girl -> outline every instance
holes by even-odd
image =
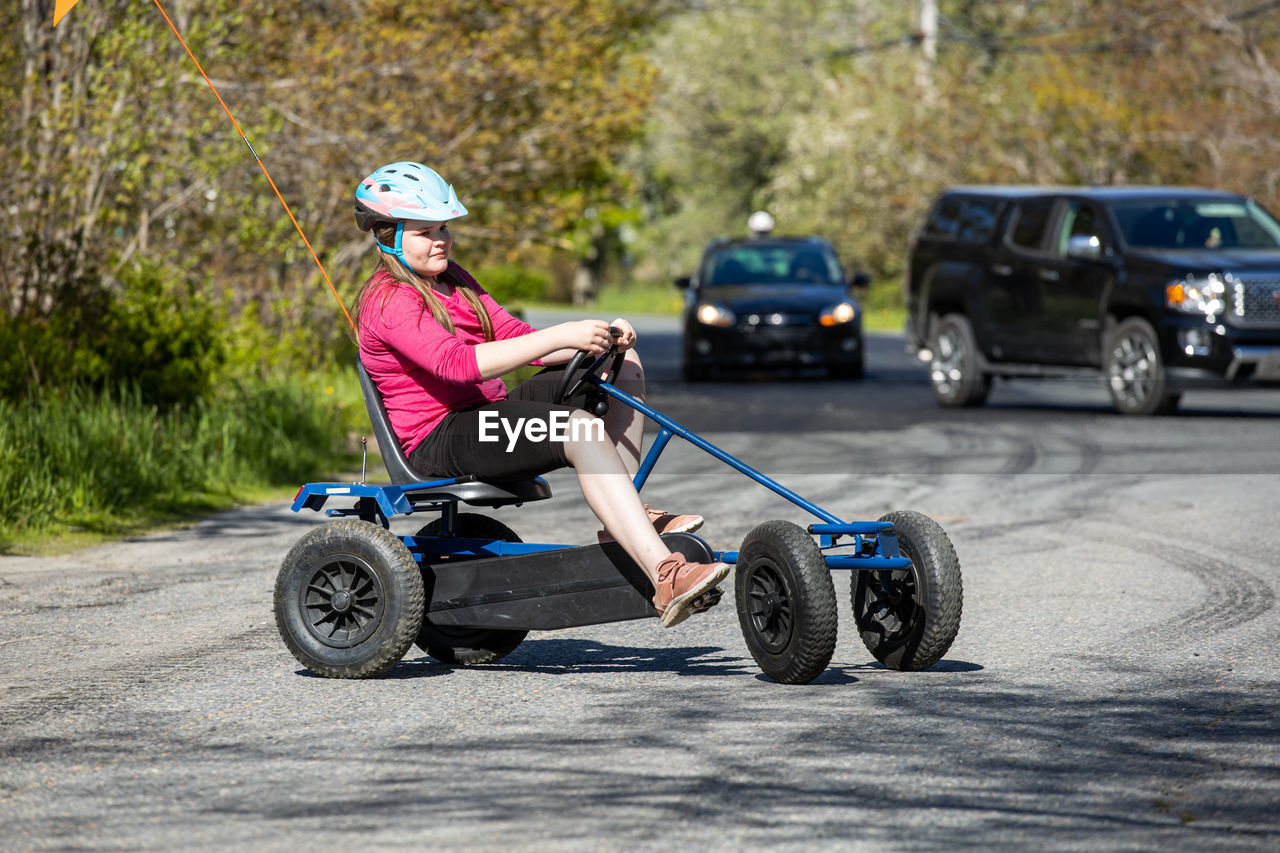
[[[355,214],[360,229],[373,232],[379,254],[379,268],[360,290],[356,303],[361,361],[382,394],[389,419],[414,469],[436,477],[471,475],[495,481],[522,479],[572,465],[587,503],[612,536],[653,581],[655,606],[667,628],[686,619],[690,603],[722,581],[730,569],[725,563],[695,564],[669,551],[658,533],[696,530],[702,523],[700,515],[675,516],[643,506],[631,481],[639,465],[644,418],[627,406],[613,406],[599,430],[583,410],[550,402],[561,371],[551,367],[507,393],[500,376],[525,364],[562,365],[578,350],[600,355],[614,339],[627,358],[614,383],[642,399],[644,374],[634,348],[637,334],[627,321],[579,320],[536,331],[501,308],[450,256],[452,244],[447,222],[467,214],[452,188],[434,171],[419,163],[398,162],[374,171],[356,187]],[[522,429],[511,446],[506,432],[493,442],[492,423],[536,419],[549,426],[556,411],[570,418],[563,440],[532,441]]]

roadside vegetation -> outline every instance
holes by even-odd
[[[321,389],[284,377],[227,387],[187,405],[163,407],[147,402],[138,385],[122,385],[114,391],[94,391],[82,386],[54,389],[28,402],[0,401],[0,515],[5,521],[0,546],[6,550],[37,551],[51,539],[78,544],[100,536],[126,533],[272,495],[285,497],[279,487],[358,466],[347,431],[339,428],[349,407]]]
[[[831,239],[848,269],[871,273],[866,326],[892,330],[901,324],[898,283],[912,230],[936,192],[953,183],[1198,184],[1245,192],[1276,209],[1275,123],[1280,94],[1280,8],[1262,0],[1145,0],[1133,3],[940,0],[549,0],[538,4],[408,0],[278,5],[271,15],[250,15],[234,0],[193,0],[178,9],[177,22],[283,193],[347,304],[372,265],[368,240],[352,227],[350,193],[355,180],[387,161],[410,158],[435,165],[462,193],[472,214],[459,225],[455,254],[501,300],[527,305],[572,303],[607,313],[675,313],[681,301],[671,279],[690,273],[707,239],[741,233],[751,210],[769,209],[783,234],[812,233]],[[0,550],[24,549],[61,530],[119,532],[283,489],[351,464],[351,435],[364,429],[349,329],[309,255],[240,139],[153,7],[124,0],[79,3],[56,30],[47,3],[20,2],[0,12],[0,233]],[[937,29],[921,27],[920,10],[937,5]]]

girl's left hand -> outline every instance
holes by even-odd
[[[616,318],[610,325],[622,332],[615,339],[619,351],[625,351],[635,346],[637,336],[635,331],[629,322],[622,318]]]

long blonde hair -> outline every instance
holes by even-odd
[[[429,282],[402,263],[395,255],[383,250],[382,246],[394,243],[396,223],[380,223],[372,228],[378,245],[378,268],[385,271],[396,281],[414,288],[422,300],[422,312],[429,310],[434,320],[452,334],[456,334],[452,320]],[[450,261],[446,270],[436,277],[459,291],[471,307],[480,322],[485,342],[494,340],[492,320],[468,276],[464,274],[454,261]],[[358,326],[365,303],[380,288],[373,283],[379,277],[375,274],[361,288],[356,297],[354,311]],[[386,291],[383,295],[383,307],[390,293]]]

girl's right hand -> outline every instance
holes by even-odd
[[[562,336],[562,346],[569,349],[590,352],[593,356],[603,353],[611,343],[612,339],[608,322],[589,319],[562,323],[555,327]]]

